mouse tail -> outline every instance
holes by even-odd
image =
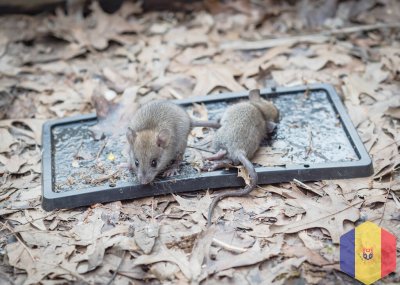
[[[239,161],[240,161],[247,171],[249,175],[250,181],[250,183],[248,184],[243,188],[239,190],[233,190],[218,194],[218,195],[214,197],[209,207],[208,215],[207,220],[208,218],[207,224],[208,228],[211,224],[211,223],[213,211],[218,202],[223,199],[227,197],[236,197],[243,196],[248,194],[256,187],[258,180],[258,176],[255,170],[254,166],[248,158],[246,157],[244,152],[240,152],[238,156]]]
[[[221,124],[216,121],[205,121],[191,120],[191,128],[198,127],[216,128],[220,128]]]

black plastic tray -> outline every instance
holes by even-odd
[[[118,183],[115,187],[105,186],[88,187],[84,189],[61,192],[55,191],[55,182],[56,176],[54,164],[54,142],[52,130],[57,127],[69,125],[84,124],[88,122],[96,122],[96,114],[90,114],[46,122],[43,127],[42,187],[42,207],[47,211],[59,208],[69,208],[119,200],[132,199],[163,194],[243,186],[244,180],[238,177],[236,170],[227,170],[199,173],[181,178],[162,180],[151,185],[143,185],[132,183]],[[303,181],[315,181],[325,179],[337,179],[363,177],[370,176],[373,172],[372,162],[361,141],[340,99],[332,86],[324,84],[314,84],[305,86],[287,88],[279,87],[273,89],[269,88],[261,90],[261,94],[267,98],[275,98],[279,96],[311,92],[325,92],[328,100],[341,124],[347,138],[353,149],[357,159],[348,161],[266,167],[256,167],[259,178],[259,184],[265,184],[287,182],[297,179]],[[219,94],[202,97],[195,97],[182,100],[175,100],[174,102],[183,106],[199,103],[211,104],[215,102],[233,102],[247,97],[249,93],[245,92]]]

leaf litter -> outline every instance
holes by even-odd
[[[311,284],[333,284],[350,280],[338,270],[339,255],[338,240],[340,235],[365,220],[372,220],[398,236],[400,193],[399,118],[400,100],[398,92],[400,57],[398,46],[399,29],[394,17],[398,8],[394,1],[328,1],[324,7],[309,1],[266,1],[261,4],[245,1],[226,2],[200,1],[193,13],[157,11],[145,12],[139,3],[126,1],[116,13],[108,14],[94,1],[82,15],[83,8],[67,15],[63,9],[36,15],[1,15],[0,44],[0,284],[54,284],[61,283],[100,284],[115,283],[188,284],[227,282],[234,284],[283,284],[289,281]],[[341,95],[349,114],[374,162],[375,172],[372,177],[344,180],[309,182],[296,181],[259,187],[247,197],[229,198],[220,203],[215,215],[216,225],[206,231],[206,212],[214,193],[203,192],[119,202],[47,213],[40,208],[41,128],[44,120],[93,112],[103,101],[106,115],[108,106],[120,106],[113,124],[104,122],[102,132],[130,119],[119,115],[155,98],[178,99],[226,91],[237,91],[268,86],[305,84],[313,82],[332,83]],[[281,159],[291,153],[264,145],[254,162],[264,165],[288,163]],[[120,155],[116,150],[106,149],[91,156],[81,148],[75,155],[78,167],[85,160],[98,158],[113,163]],[[189,146],[200,139],[207,140],[209,134],[204,129],[194,129]],[[195,118],[205,118],[211,114],[204,104],[192,109]],[[194,167],[201,168],[202,151],[190,149]],[[399,283],[400,275],[395,273],[383,279],[381,283]]]

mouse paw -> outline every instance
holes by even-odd
[[[225,168],[229,168],[233,167],[233,162],[229,159],[224,159],[222,160],[215,161],[207,163],[206,163],[202,169],[203,171],[207,171],[209,172]]]
[[[175,176],[179,174],[179,169],[177,168],[171,168],[166,170],[165,170],[162,176],[165,177],[170,177]]]

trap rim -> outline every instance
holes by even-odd
[[[132,199],[173,193],[188,192],[202,190],[244,186],[244,180],[237,176],[237,170],[221,170],[209,172],[203,172],[190,177],[165,179],[150,185],[144,185],[128,183],[120,183],[117,187],[103,186],[91,187],[84,189],[61,192],[53,191],[55,180],[54,171],[52,165],[52,152],[53,148],[52,129],[58,126],[94,121],[98,118],[95,113],[47,121],[43,126],[42,139],[42,206],[44,210],[49,211],[61,208],[70,208],[120,200]],[[373,164],[335,89],[330,84],[311,84],[303,86],[267,88],[260,90],[261,95],[268,98],[310,91],[324,91],[340,121],[348,139],[359,159],[355,161],[319,163],[311,164],[278,166],[270,167],[256,167],[259,184],[265,184],[289,182],[295,179],[302,181],[315,181],[329,179],[339,179],[365,177],[373,175]],[[247,90],[242,92],[228,93],[174,100],[172,102],[184,106],[196,103],[207,103],[245,98],[249,95]]]

